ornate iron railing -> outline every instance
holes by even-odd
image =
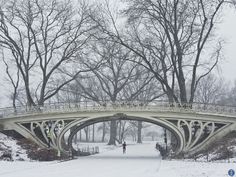
[[[190,104],[192,105],[186,104],[182,105],[175,103],[171,103],[160,101],[156,101],[145,103],[138,101],[126,102],[128,101],[114,103],[110,102],[104,102],[99,104],[95,102],[90,102],[85,101],[77,103],[56,103],[44,104],[44,106],[37,106],[33,107],[23,106],[16,107],[15,109],[11,107],[4,108],[0,108],[0,118],[4,118],[22,115],[31,114],[40,114],[52,112],[59,113],[67,112],[90,111],[113,111],[115,110],[120,111],[124,110],[131,111],[142,111],[146,110],[155,111],[159,111],[182,112],[197,112],[212,113],[230,115],[236,115],[236,107],[230,106],[225,106],[209,104],[196,103]]]

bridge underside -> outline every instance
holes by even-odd
[[[177,142],[175,152],[177,154],[182,153],[189,154],[193,154],[203,149],[216,140],[222,137],[231,131],[236,129],[235,117],[225,117],[221,115],[215,115],[195,113],[167,112],[163,111],[159,112],[141,111],[135,110],[137,111],[110,111],[98,112],[94,111],[84,112],[60,113],[54,113],[30,115],[30,114],[19,117],[6,118],[1,120],[1,124],[3,125],[3,129],[8,130],[14,130],[16,131],[25,137],[32,140],[42,146],[47,148],[48,140],[46,132],[50,129],[52,133],[51,141],[52,139],[51,147],[58,150],[66,152],[72,148],[72,141],[73,137],[78,131],[86,126],[99,122],[114,120],[139,120],[156,124],[166,128],[176,137]],[[64,135],[70,135],[67,137]]]

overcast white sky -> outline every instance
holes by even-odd
[[[232,81],[236,80],[236,9],[226,9],[228,10],[224,12],[225,14],[224,19],[223,17],[223,22],[220,26],[219,32],[226,41],[226,45],[224,47],[224,53],[225,59],[223,63],[222,61],[222,73],[226,80],[230,80]]]

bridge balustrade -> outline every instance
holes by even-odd
[[[14,116],[30,114],[49,113],[67,112],[86,111],[105,111],[122,110],[137,111],[141,110],[160,111],[185,112],[204,112],[222,114],[231,114],[236,115],[236,107],[228,106],[224,106],[209,104],[194,103],[192,104],[183,104],[163,102],[159,101],[155,101],[147,103],[138,101],[131,101],[133,102],[124,101],[112,103],[113,102],[104,102],[100,103],[83,101],[85,102],[73,103],[52,103],[44,104],[44,106],[33,106],[29,107],[27,106],[21,106],[14,108],[10,107],[4,108],[0,108],[0,118],[12,117]]]

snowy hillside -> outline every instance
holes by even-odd
[[[22,160],[20,161],[25,160],[29,160],[28,156],[27,158],[26,150],[22,149],[17,143],[17,141],[12,138],[5,135],[1,133],[0,134],[0,158],[4,153],[7,154],[11,154],[12,158],[13,161]]]

